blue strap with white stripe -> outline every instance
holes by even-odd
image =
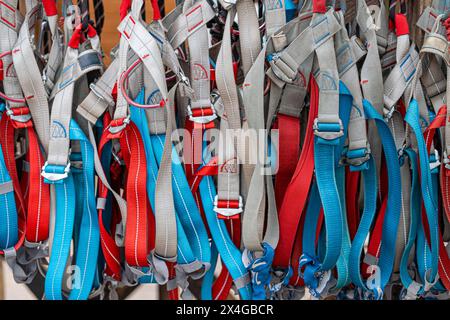
[[[375,298],[382,299],[382,293],[391,276],[394,263],[396,239],[401,207],[401,202],[398,196],[401,192],[401,183],[399,159],[394,139],[390,130],[384,119],[367,100],[363,100],[363,105],[367,118],[375,120],[378,131],[382,144],[386,161],[388,176],[388,196],[385,217],[383,224],[382,237],[379,262],[377,272],[374,274],[375,278],[370,280],[375,281],[370,286]]]
[[[87,300],[92,289],[96,272],[100,238],[96,207],[94,183],[94,162],[92,145],[73,119],[70,124],[70,136],[71,140],[79,141],[81,150],[82,168],[81,172],[69,172],[66,179],[54,182],[56,193],[56,219],[52,251],[45,284],[45,297],[50,300],[63,300],[63,282],[66,265],[70,252],[70,247],[73,235],[76,212],[76,193],[85,193],[83,200],[83,205],[78,207],[82,212],[80,222],[75,263],[73,267],[72,286],[68,299],[73,300]],[[66,167],[47,165],[46,172],[61,174],[65,173]],[[82,174],[79,184],[75,187],[74,174]]]
[[[410,202],[410,221],[408,239],[402,255],[400,266],[400,276],[402,284],[406,289],[410,288],[415,282],[410,273],[412,270],[409,269],[409,262],[411,251],[416,241],[416,237],[418,233],[418,227],[421,214],[420,210],[421,208],[420,184],[418,173],[417,154],[410,147],[404,150],[406,155],[409,159],[412,173],[412,184]]]
[[[434,194],[432,177],[430,167],[430,161],[425,141],[421,129],[420,122],[419,107],[417,101],[413,99],[410,104],[405,117],[405,120],[410,126],[414,132],[416,138],[420,161],[421,188],[423,200],[427,217],[430,234],[431,243],[428,243],[431,255],[431,259],[424,270],[425,274],[420,275],[426,278],[425,281],[429,283],[435,283],[437,278],[438,272],[439,248],[439,236],[438,213],[438,208]]]
[[[347,262],[350,249],[350,238],[345,217],[345,168],[339,162],[343,152],[352,105],[353,98],[344,84],[340,81],[339,90],[339,114],[343,128],[338,123],[335,128],[331,128],[332,124],[327,124],[327,130],[334,131],[343,130],[343,135],[333,140],[325,140],[319,137],[315,136],[315,152],[314,150],[316,179],[320,198],[324,211],[325,228],[320,239],[318,252],[316,252],[315,246],[318,215],[318,210],[308,211],[309,215],[305,218],[305,222],[303,242],[305,247],[304,254],[301,258],[301,267],[305,267],[304,274],[305,284],[311,289],[311,293],[317,297],[321,294],[319,287],[324,291],[326,285],[317,279],[317,275],[328,282],[331,276],[324,274],[337,266],[338,276],[337,288],[341,288],[349,282]],[[320,132],[321,123],[317,125]],[[310,202],[315,201],[310,197]]]
[[[148,176],[147,181],[147,191],[149,200],[153,214],[155,211],[155,190],[159,168],[155,156],[149,131],[145,110],[134,107],[130,107],[130,113],[131,119],[139,129],[143,141],[146,154],[147,164],[147,172]],[[177,255],[177,262],[180,264],[190,264],[197,260],[196,259],[191,248],[189,242],[177,215],[176,217],[177,225],[177,240],[178,244]],[[145,95],[143,89],[135,100],[139,103],[144,103]]]

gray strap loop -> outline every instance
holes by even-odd
[[[150,265],[150,269],[155,278],[155,279],[159,285],[163,285],[167,283],[169,279],[169,271],[168,269],[165,261],[157,256],[155,253],[151,253],[148,257],[148,260]]]
[[[29,264],[25,266],[22,266],[18,263],[17,258],[18,256],[16,251],[14,248],[4,249],[4,255],[7,263],[11,269],[13,273],[14,280],[18,283],[30,284],[34,278],[37,273],[37,264]]]
[[[14,191],[14,189],[12,181],[7,181],[7,182],[0,184],[0,195],[3,195]]]

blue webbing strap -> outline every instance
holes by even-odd
[[[367,170],[363,170],[364,198],[364,208],[358,228],[358,229],[353,240],[349,257],[349,271],[352,282],[360,288],[366,291],[368,290],[360,272],[361,264],[361,258],[367,236],[369,235],[376,213],[377,197],[377,189],[378,185],[374,158],[370,157]]]
[[[327,284],[321,283],[324,278],[327,283],[332,274],[324,275],[337,265],[338,281],[335,288],[341,288],[349,283],[348,270],[348,257],[350,249],[350,238],[345,217],[345,169],[340,163],[346,139],[353,98],[345,85],[340,81],[339,86],[339,115],[342,122],[343,136],[331,141],[315,136],[315,166],[317,187],[320,195],[319,201],[313,198],[315,194],[311,195],[309,201],[321,203],[324,209],[325,230],[319,248],[317,255],[315,245],[318,214],[318,210],[308,210],[305,220],[303,243],[306,248],[300,260],[300,267],[305,269],[303,273],[305,282],[314,296],[319,297]],[[336,130],[341,130],[340,124]],[[323,262],[318,261],[322,256]]]
[[[145,110],[133,107],[130,106],[131,118],[138,128],[141,134],[144,143],[145,153],[146,151],[148,177],[147,182],[147,190],[150,203],[154,213],[155,197],[155,190],[159,168],[159,161],[156,160],[161,158],[163,145],[161,146],[159,142],[164,140],[165,136],[160,137],[157,145],[153,145],[153,137],[151,137],[147,121],[147,116]],[[176,209],[177,214],[176,218],[177,226],[177,262],[180,267],[187,266],[194,266],[199,263],[199,256],[196,256],[191,247],[191,242],[188,238],[185,232],[184,227],[180,221],[180,213],[177,206]],[[143,89],[135,100],[139,103],[144,103],[145,98]],[[138,280],[142,283],[152,283],[156,280],[146,276]],[[178,196],[178,198],[173,197],[175,201],[179,200],[183,196]],[[155,153],[159,148],[159,154]],[[174,195],[178,191],[174,189]],[[189,194],[191,194],[189,187],[188,186]],[[209,248],[209,242],[207,241],[207,244]]]
[[[134,107],[130,107],[130,115],[131,119],[138,128],[142,137],[146,154],[147,164],[147,172],[148,176],[147,181],[147,191],[149,200],[153,214],[155,211],[155,190],[159,168],[155,156],[150,136],[145,110]],[[177,225],[177,240],[178,244],[177,255],[177,261],[180,265],[193,263],[196,261],[188,240],[177,215],[176,217]],[[135,102],[143,104],[145,99],[144,92],[142,89]]]
[[[336,266],[337,268],[337,278],[336,289],[340,289],[350,284],[350,281],[348,266],[348,261],[350,252],[351,244],[350,236],[347,221],[345,190],[345,167],[340,162],[341,157],[343,156],[344,146],[346,142],[350,117],[353,105],[353,98],[350,92],[343,82],[340,82],[339,109],[340,118],[343,124],[344,135],[340,138],[341,142],[335,151],[335,170],[337,186],[342,210],[342,241],[341,252]]]
[[[411,251],[416,241],[416,237],[418,233],[418,226],[421,214],[421,204],[420,185],[418,170],[417,155],[410,147],[404,150],[406,155],[409,159],[412,173],[412,184],[410,201],[411,205],[409,232],[408,239],[402,255],[400,266],[400,275],[401,281],[404,287],[403,293],[400,295],[404,297],[413,287],[416,283],[410,274],[409,263]],[[419,294],[420,288],[419,286],[414,295]]]
[[[240,250],[234,244],[229,234],[224,220],[218,218],[217,214],[214,210],[214,201],[216,194],[215,184],[212,177],[207,176],[202,179],[199,188],[205,214],[210,232],[216,247],[219,252],[222,261],[225,265],[234,281],[240,279],[244,279],[247,275],[247,270],[242,261]],[[238,288],[240,295],[243,300],[251,299],[252,290],[250,284],[248,284],[242,288]]]
[[[196,203],[191,191],[182,166],[180,162],[176,160],[172,162],[172,176],[174,200],[176,211],[195,257],[205,266],[205,273],[210,266],[211,252],[207,232]],[[165,140],[165,135],[152,135],[151,139],[156,158],[159,164],[163,152]],[[172,159],[177,159],[178,155],[174,147],[172,149]]]
[[[201,291],[201,300],[213,300],[214,298],[212,294],[212,290],[214,279],[214,275],[216,268],[218,260],[218,251],[214,243],[211,243],[211,268],[207,271],[202,280]]]
[[[394,139],[387,124],[384,119],[373,107],[367,100],[363,100],[363,105],[367,118],[375,120],[378,131],[382,144],[386,161],[388,176],[388,196],[385,217],[383,224],[382,237],[378,269],[375,270],[374,279],[370,278],[368,279],[376,282],[370,285],[375,298],[381,299],[383,291],[391,276],[393,268],[395,253],[395,248],[398,224],[400,218],[401,202],[398,196],[401,192],[401,183],[399,159]],[[357,284],[361,286],[361,280]],[[361,288],[366,289],[363,285]]]
[[[413,99],[410,104],[405,117],[405,121],[410,125],[415,134],[418,146],[421,181],[421,188],[423,201],[427,217],[430,235],[430,240],[429,247],[431,255],[431,259],[430,263],[424,270],[425,274],[421,275],[426,283],[433,284],[436,282],[438,273],[439,249],[439,243],[438,208],[433,190],[433,184],[430,167],[430,160],[420,124],[419,107],[417,101]]]
[[[70,247],[74,230],[77,192],[85,193],[83,206],[79,207],[82,211],[75,263],[72,278],[72,289],[67,299],[74,300],[87,300],[92,289],[96,272],[100,238],[96,207],[94,183],[94,168],[93,149],[89,141],[77,124],[72,120],[70,124],[70,139],[80,143],[82,159],[82,184],[75,187],[73,175],[78,173],[69,172],[67,178],[54,183],[56,194],[56,219],[52,253],[45,283],[45,297],[50,300],[63,300],[63,282],[66,265],[70,252]],[[50,165],[46,167],[47,172],[63,174],[65,167]]]

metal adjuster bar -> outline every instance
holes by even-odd
[[[339,122],[329,123],[321,122],[320,123],[318,118],[317,117],[314,121],[313,129],[316,136],[324,140],[328,143],[332,143],[343,136],[344,134],[344,129],[342,121],[339,118]]]
[[[58,183],[62,183],[63,180],[67,178],[70,171],[70,169],[71,165],[70,160],[66,166],[60,165],[52,165],[47,162],[46,162],[42,168],[41,175],[44,179],[45,183],[52,184]]]
[[[216,195],[214,201],[214,206],[213,210],[217,213],[225,218],[231,218],[243,212],[243,200],[241,196],[239,198],[239,207],[237,208],[224,208],[218,207],[219,199],[218,195]]]
[[[191,106],[192,105],[188,105],[187,108],[189,119],[190,121],[201,124],[206,124],[211,122],[217,119],[217,114],[215,110],[211,105],[210,109],[212,110],[212,114],[210,115],[208,115],[194,116]]]

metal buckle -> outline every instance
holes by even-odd
[[[29,113],[23,114],[17,114],[19,115],[14,114],[14,109],[16,108],[11,108],[6,104],[5,109],[6,107],[6,113],[9,117],[12,120],[16,122],[23,123],[25,123],[31,120],[32,119],[30,111],[27,107],[21,107],[23,108],[27,108],[28,112]]]
[[[112,98],[110,99],[105,98],[104,96],[93,82],[89,87],[94,94],[100,99],[105,102],[109,106],[113,106],[114,104],[114,102]]]
[[[212,109],[213,113],[212,115],[202,116],[194,116],[191,107],[191,105],[188,105],[187,108],[189,119],[190,121],[201,124],[207,124],[213,121],[218,117],[216,112],[214,108],[211,105],[211,111]]]
[[[326,142],[331,143],[344,135],[344,129],[342,121],[339,118],[339,122],[331,123],[320,123],[318,118],[317,117],[314,121],[313,129],[316,136],[322,139],[328,141]],[[324,125],[328,127],[326,128],[320,127]]]
[[[294,70],[285,62],[284,62],[279,53],[274,53],[270,55],[268,59],[272,70],[276,77],[282,81],[290,84],[294,83],[298,76],[298,70]],[[286,75],[284,71],[280,68],[282,66],[287,69],[288,68],[292,70],[293,75],[292,79],[289,75]]]
[[[386,122],[392,118],[393,114],[396,110],[395,107],[390,108],[386,113],[385,111],[384,118]]]
[[[243,212],[243,200],[241,196],[239,198],[239,207],[237,208],[219,208],[218,206],[218,202],[219,200],[218,195],[216,195],[214,201],[214,206],[213,210],[217,213],[227,218],[230,218],[235,216]]]
[[[439,167],[441,165],[439,153],[437,149],[434,150],[434,159],[431,158],[433,158],[431,155],[430,158],[430,170],[433,171]]]
[[[45,182],[50,184],[54,183],[58,183],[67,178],[70,171],[70,169],[71,165],[70,160],[67,165],[64,168],[64,171],[60,173],[54,172],[48,172],[46,171],[49,164],[50,163],[46,162],[42,168],[41,175],[45,180]],[[64,166],[57,166],[59,167],[63,167]]]
[[[355,169],[359,168],[363,169],[368,167],[364,166],[370,158],[371,152],[369,144],[367,144],[366,148],[357,149],[353,150],[348,150],[345,154],[345,164],[351,165],[350,166]]]
[[[117,134],[121,132],[130,122],[130,118],[128,115],[125,119],[124,117],[122,124],[117,126],[113,125],[110,125],[108,131],[112,134]],[[118,119],[121,120],[122,120],[122,119]]]

